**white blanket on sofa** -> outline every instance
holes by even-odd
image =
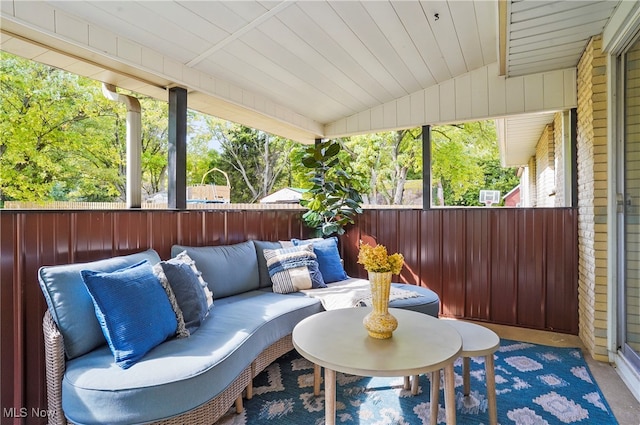
[[[327,288],[310,289],[299,291],[310,297],[316,298],[320,300],[325,310],[331,310],[372,305],[372,299],[369,281],[365,279],[350,278],[346,280],[329,284]],[[392,286],[390,290],[390,300],[411,298],[421,296],[416,292]]]

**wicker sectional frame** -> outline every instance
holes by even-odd
[[[180,425],[184,424],[211,425],[228,412],[235,401],[237,414],[242,412],[242,398],[246,391],[247,399],[252,397],[252,379],[274,361],[294,348],[290,334],[285,336],[261,352],[236,378],[226,389],[209,401],[185,413],[153,423],[159,425]],[[63,338],[48,309],[43,318],[43,325],[47,390],[47,398],[50,425],[64,425],[69,423],[66,418],[62,409],[62,381],[65,371],[65,358]]]

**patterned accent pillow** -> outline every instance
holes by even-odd
[[[177,302],[183,314],[186,329],[192,334],[199,328],[209,314],[209,310],[206,297],[202,287],[196,274],[188,263],[173,259],[159,263],[176,297]]]
[[[195,262],[187,253],[187,251],[183,251],[177,255],[169,261],[177,261],[187,263],[195,273],[207,299],[207,308],[210,309],[213,305],[214,294],[212,292],[209,288],[208,283],[202,278],[202,274],[196,266]]]
[[[265,249],[264,254],[271,279],[273,283],[273,292],[284,294],[298,291],[303,289],[320,288],[326,287],[319,270],[316,256],[313,251],[313,246],[310,244],[305,246],[277,249]]]
[[[179,338],[189,337],[191,332],[186,328],[183,313],[179,305],[174,292],[163,270],[162,265],[159,263],[153,266],[153,272],[159,280],[166,293],[176,317],[178,325],[176,335]]]

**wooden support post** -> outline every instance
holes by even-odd
[[[169,123],[168,128],[169,136],[168,159],[168,208],[182,209],[186,209],[186,150],[187,114],[187,93],[185,88],[174,87],[169,90]]]

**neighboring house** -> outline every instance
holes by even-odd
[[[520,197],[521,193],[520,189],[520,185],[518,185],[515,187],[510,191],[502,197],[504,201],[504,206],[507,207],[519,207],[521,206],[520,201]]]
[[[309,190],[298,188],[292,188],[288,187],[279,190],[263,198],[258,202],[263,203],[298,203],[302,199],[303,193]]]

